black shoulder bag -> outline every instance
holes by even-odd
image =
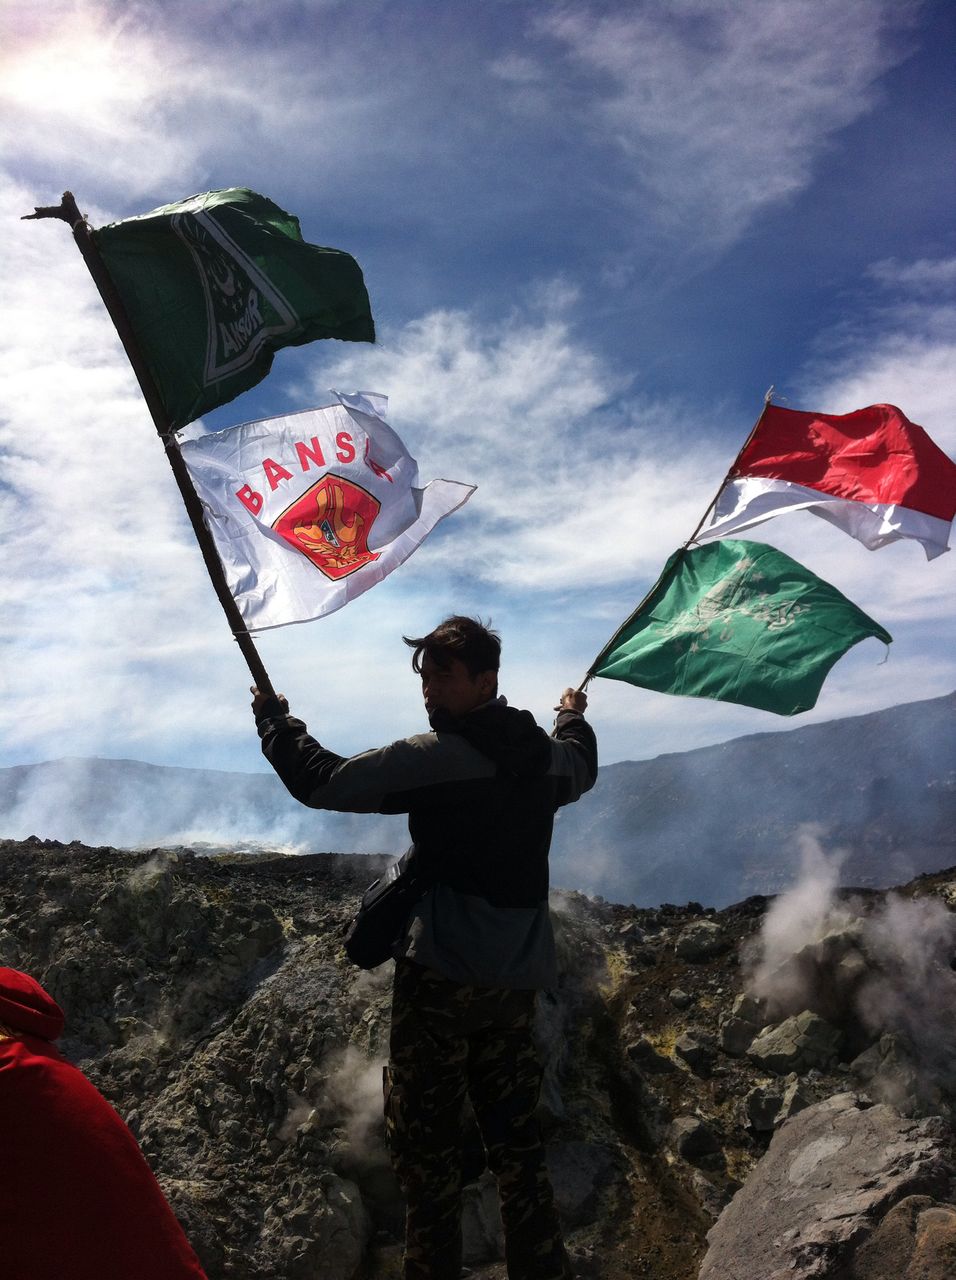
[[[351,961],[362,969],[373,969],[392,957],[393,949],[403,934],[411,909],[432,885],[432,880],[421,873],[413,845],[370,885],[363,895],[358,912],[346,930],[344,940],[345,951]]]

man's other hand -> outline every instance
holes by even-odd
[[[582,713],[587,709],[587,695],[581,690],[576,690],[569,687],[560,696],[559,704],[553,709],[557,711],[566,710]]]
[[[253,694],[252,709],[257,720],[267,714],[287,714],[289,710],[289,703],[283,694],[274,695],[260,691],[257,687],[253,686],[249,690]]]

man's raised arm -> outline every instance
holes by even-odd
[[[562,694],[556,707],[557,715],[553,732],[555,762],[560,776],[558,804],[565,805],[575,801],[593,786],[597,778],[598,762],[596,738],[593,730],[583,714],[587,706],[587,695],[581,690],[567,688]]]

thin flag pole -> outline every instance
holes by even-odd
[[[582,692],[593,677],[595,669],[605,655],[612,649],[618,638],[638,615],[663,581],[667,570],[666,566],[657,579],[635,608],[622,623],[592,662],[584,679],[576,691]],[[678,567],[686,550],[686,543],[679,551],[674,561],[671,572],[675,571]]]
[[[694,542],[704,525],[708,517],[715,508],[721,493],[734,474],[740,458],[755,436],[771,403],[775,388],[772,384],[765,394],[763,407],[748,436],[739,450],[713,498],[704,513],[690,538],[684,543],[682,549],[686,550],[689,545]]]
[[[36,207],[34,213],[23,216],[22,220],[56,218],[67,222],[128,357],[170,464],[214,589],[257,688],[268,695],[276,696],[272,684],[228,585],[213,540],[204,522],[202,505],[194,487],[157,387],[140,348],[121,298],[92,237],[90,225],[80,213],[73,194],[66,191],[59,206]]]
[[[692,534],[679,549],[671,568],[672,573],[678,569],[690,545],[694,542],[717,503],[721,492],[733,475],[740,458],[754,437],[761,424],[772,399],[775,388],[772,384],[765,394],[763,407],[748,436],[736,455],[718,489]],[[666,567],[636,607],[614,633],[593,661],[577,691],[582,692],[594,675],[595,669],[602,659],[614,646],[618,638],[639,614],[664,580]]]

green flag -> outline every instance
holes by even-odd
[[[726,540],[679,551],[670,557],[661,578],[635,616],[626,623],[595,662],[591,673],[663,692],[735,702],[790,716],[813,707],[828,671],[849,648],[870,635],[890,644],[891,635],[837,590],[781,552],[761,542]]]
[[[245,391],[267,375],[276,349],[324,338],[374,342],[374,329],[361,269],[348,253],[303,242],[298,220],[266,198],[242,187],[201,194],[101,228],[92,237],[123,301],[135,335],[173,427],[178,428]]]

